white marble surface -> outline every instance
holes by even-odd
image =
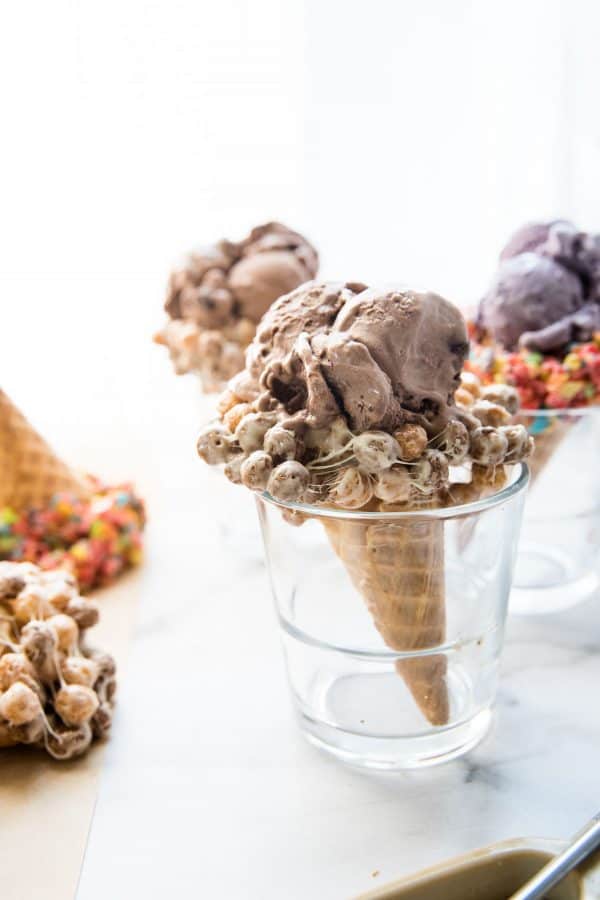
[[[422,283],[465,305],[481,295],[506,235],[524,218],[567,215],[589,228],[597,227],[599,117],[588,114],[596,100],[598,58],[593,4],[560,0],[478,4],[465,0],[411,4],[343,4],[343,63],[331,65],[339,51],[340,3],[223,0],[209,6],[196,0],[36,3],[13,4],[0,33],[6,92],[3,190],[0,269],[2,385],[67,460],[109,478],[135,477],[150,511],[144,593],[128,667],[120,673],[120,703],[79,890],[79,900],[146,898],[347,898],[364,888],[486,841],[521,834],[566,835],[596,808],[598,799],[600,600],[553,619],[510,623],[495,732],[467,759],[436,770],[394,777],[370,776],[343,769],[304,744],[293,723],[252,505],[198,464],[192,446],[202,410],[192,383],[174,379],[150,336],[159,323],[164,281],[173,260],[187,248],[222,235],[240,236],[255,223],[276,217],[309,234],[322,251],[323,277]]]
[[[197,461],[193,445],[200,420],[210,417],[210,401],[200,399],[194,381],[174,378],[160,349],[149,343],[160,300],[160,278],[155,274],[124,281],[121,277],[57,279],[46,284],[48,295],[69,314],[73,333],[83,330],[90,310],[109,303],[112,314],[94,321],[94,341],[69,343],[69,352],[56,354],[46,338],[54,323],[53,303],[38,303],[40,327],[28,332],[29,352],[24,355],[17,341],[3,343],[4,386],[66,458],[110,478],[134,477],[147,500],[150,517],[142,599],[128,665],[120,672],[120,699],[77,900],[161,899],[176,890],[178,898],[216,897],[230,900],[345,900],[365,889],[453,854],[498,839],[521,835],[566,836],[597,809],[600,796],[598,749],[600,745],[600,599],[554,618],[510,622],[495,730],[468,758],[437,769],[397,776],[365,775],[343,768],[305,744],[293,721],[251,498]],[[15,279],[10,288],[19,301],[11,316],[18,334],[26,329],[33,287]],[[48,378],[31,377],[31,359],[44,360]]]
[[[171,403],[156,408],[154,456],[164,461],[152,488],[144,594],[127,671],[122,673],[120,702],[77,899],[163,898],[176,888],[178,897],[339,900],[451,855],[496,840],[520,835],[567,836],[595,811],[600,802],[599,746],[600,598],[557,617],[510,621],[495,726],[484,742],[466,758],[432,770],[389,776],[365,774],[342,767],[304,743],[292,717],[252,500],[193,459],[195,421],[208,414],[209,402],[199,402],[191,385],[173,381]]]

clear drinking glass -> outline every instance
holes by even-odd
[[[516,466],[508,486],[488,497],[462,506],[413,512],[364,513],[282,503],[263,493],[257,503],[293,702],[302,730],[310,741],[340,759],[366,767],[392,769],[430,765],[457,756],[475,745],[487,731],[495,696],[499,660],[528,472],[527,466]]]
[[[536,438],[536,450],[530,461],[530,482],[510,603],[510,612],[529,614],[554,612],[571,607],[594,594],[600,583],[600,406],[565,410],[544,410],[522,413],[518,418]]]

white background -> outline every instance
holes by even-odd
[[[483,842],[522,833],[568,834],[591,812],[590,766],[580,765],[553,800],[565,766],[559,741],[588,761],[597,757],[597,734],[585,736],[586,705],[568,715],[581,686],[562,677],[579,651],[580,631],[549,625],[543,642],[535,629],[513,647],[498,741],[482,753],[493,761],[478,785],[458,765],[403,782],[370,782],[333,766],[302,745],[291,725],[258,545],[241,546],[209,517],[225,488],[194,459],[194,434],[208,407],[191,380],[174,378],[163,350],[152,345],[170,265],[189,247],[223,236],[240,237],[254,224],[275,217],[305,232],[320,248],[325,278],[418,282],[466,306],[477,300],[491,275],[499,249],[512,229],[530,217],[568,215],[584,227],[600,229],[600,6],[592,0],[304,0],[52,0],[5,4],[0,15],[0,383],[68,460],[109,477],[134,477],[149,502],[150,524],[141,623],[122,697],[79,897],[165,896],[179,877],[179,896],[194,898],[209,884],[214,896],[338,898],[373,884],[371,870],[382,869],[381,880]],[[564,731],[557,734],[553,698],[540,699],[545,685],[564,697]],[[538,659],[563,635],[536,672],[520,675],[520,659]],[[157,708],[169,727],[149,736],[144,730]],[[248,590],[248,605],[234,606],[231,579]],[[566,668],[550,676],[547,668],[558,658]],[[515,709],[510,691],[527,702]],[[219,894],[224,873],[234,880]],[[532,709],[543,724],[531,728]]]
[[[99,429],[118,422],[126,442],[136,441],[141,408],[156,389],[146,376],[162,352],[148,344],[150,333],[161,320],[161,302],[169,266],[189,247],[224,235],[241,236],[250,225],[275,217],[305,231],[321,249],[325,277],[414,282],[435,288],[461,304],[470,304],[483,292],[501,244],[516,225],[533,216],[572,215],[583,227],[600,228],[600,118],[598,108],[600,8],[593,0],[423,0],[412,2],[338,0],[159,0],[33,0],[4,6],[0,30],[1,120],[0,167],[0,361],[3,384],[60,446],[60,423],[70,416],[65,393],[88,437],[101,447]],[[97,464],[97,454],[89,449],[89,465]]]

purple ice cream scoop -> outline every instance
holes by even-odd
[[[600,303],[591,302],[585,304],[576,312],[546,327],[534,332],[524,332],[521,336],[519,341],[520,345],[528,349],[545,353],[563,347],[572,342],[582,342],[590,340],[593,335],[600,330]]]
[[[516,231],[511,237],[503,249],[500,255],[500,261],[511,258],[526,252],[539,252],[548,239],[551,230],[554,226],[564,224],[571,225],[564,220],[552,220],[547,222],[534,222],[528,223]]]
[[[507,350],[517,349],[521,335],[527,332],[537,332],[576,312],[583,304],[582,286],[578,277],[551,259],[528,251],[501,262],[488,292],[481,303],[480,312],[480,321]]]
[[[586,298],[595,299],[600,299],[600,235],[590,234],[578,230],[570,222],[556,222],[549,231],[546,241],[540,248],[539,252],[552,258],[579,275],[582,280]]]
[[[479,308],[478,323],[509,351],[520,346],[543,352],[557,351],[572,341],[588,341],[600,326],[600,236],[578,231],[573,224],[565,220],[555,220],[550,222],[530,223],[515,233],[501,253],[500,264],[492,283]]]

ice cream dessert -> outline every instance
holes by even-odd
[[[600,236],[578,231],[569,221],[557,220],[551,222],[530,224],[517,231],[501,253],[498,269],[487,292],[481,301],[476,319],[472,326],[473,349],[471,367],[484,381],[512,384],[518,389],[523,409],[560,409],[585,406],[600,402]]]
[[[154,339],[168,348],[176,373],[196,372],[200,375],[205,391],[221,390],[225,382],[244,367],[244,352],[254,335],[257,323],[268,308],[277,298],[317,275],[318,253],[304,237],[279,223],[271,222],[254,228],[246,238],[238,243],[224,240],[189,255],[182,266],[171,274],[165,306],[169,319]]]
[[[208,464],[223,464],[227,478],[276,499],[290,524],[302,524],[316,506],[367,512],[408,511],[467,503],[503,486],[508,465],[528,457],[533,445],[525,428],[509,424],[519,399],[514,389],[491,387],[493,400],[474,376],[461,376],[468,349],[466,325],[457,307],[433,293],[397,288],[370,289],[361,283],[325,284],[312,282],[279,299],[264,316],[246,356],[246,368],[231,381],[220,402],[220,419],[203,430],[198,440],[198,454]],[[389,527],[349,518],[324,519],[329,540],[365,602],[386,645],[396,651],[420,650],[443,644],[445,628],[443,521],[429,518]],[[445,656],[433,654],[398,660],[397,667],[425,717],[434,725],[444,725],[449,717]],[[459,389],[468,396],[469,409],[459,403]]]
[[[106,736],[111,726],[116,687],[114,659],[109,655],[89,647],[86,638],[89,629],[97,623],[99,615],[97,606],[80,596],[75,579],[65,571],[46,572],[29,563],[0,562],[0,748],[22,745],[43,748],[56,760],[68,760],[84,754],[93,741]]]
[[[13,404],[7,395],[0,389],[0,560],[27,561],[46,569],[64,568],[76,575],[82,591],[107,584],[141,559],[142,536],[145,520],[144,506],[129,484],[107,485],[92,476],[78,475],[62,461]]]

